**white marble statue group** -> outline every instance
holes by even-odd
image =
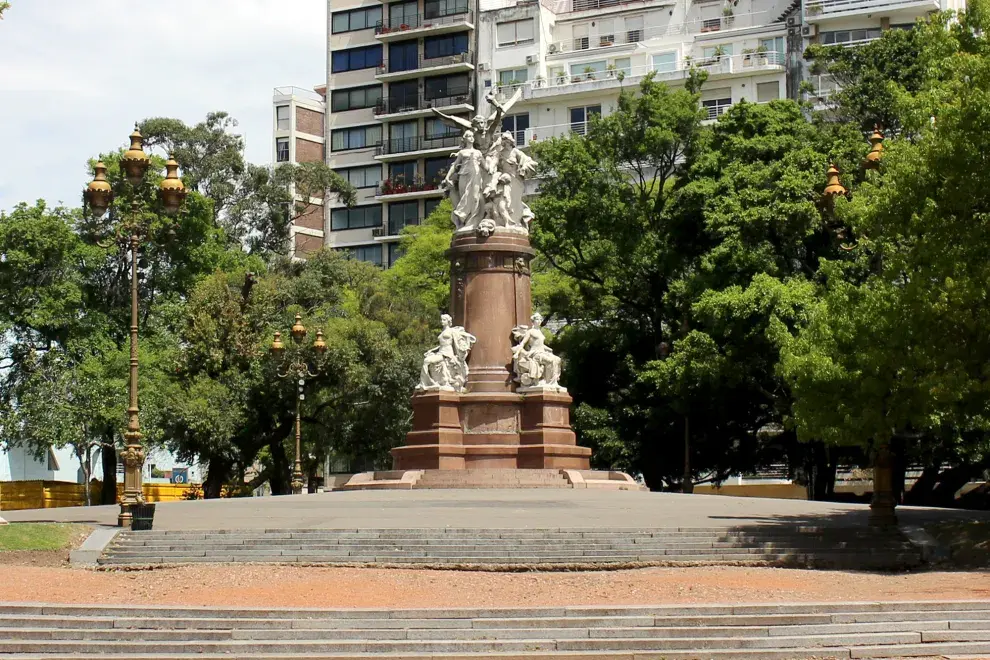
[[[425,352],[420,382],[416,389],[423,391],[444,391],[465,392],[469,369],[466,359],[477,338],[460,326],[452,326],[452,317],[444,313],[441,317],[442,330],[438,337],[438,346]],[[561,359],[547,346],[541,329],[542,317],[537,313],[531,316],[532,326],[520,325],[513,328],[512,366],[515,380],[519,385],[519,391],[543,391],[566,392],[558,383],[561,372]]]
[[[536,162],[516,147],[516,136],[511,132],[499,133],[503,116],[521,98],[522,90],[518,90],[506,103],[500,103],[492,92],[485,98],[495,109],[489,116],[477,115],[471,120],[448,115],[434,108],[433,112],[446,122],[463,130],[461,148],[453,155],[454,161],[440,187],[450,196],[453,205],[452,220],[458,231],[476,231],[486,237],[492,234],[496,227],[507,227],[526,232],[534,214],[523,201],[524,180],[536,170]]]

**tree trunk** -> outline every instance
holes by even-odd
[[[87,507],[92,506],[91,485],[92,463],[92,445],[87,443],[85,450],[85,455],[81,459],[81,466],[83,471],[84,481],[85,502]]]
[[[915,482],[910,490],[905,493],[904,503],[908,505],[919,506],[924,506],[932,504],[932,492],[938,482],[941,467],[939,463],[925,466],[921,475]]]
[[[811,456],[808,462],[808,490],[809,498],[815,501],[829,501],[834,494],[834,487],[837,470],[837,462],[833,457],[834,453],[825,443],[815,442],[810,445]]]
[[[222,495],[222,488],[230,473],[231,467],[231,463],[227,460],[216,458],[210,459],[206,478],[203,484],[203,493],[204,499],[219,499]]]
[[[102,505],[111,505],[117,502],[116,476],[117,472],[117,458],[116,449],[112,432],[104,435],[103,442],[104,442],[101,453],[101,459],[103,474],[103,486],[100,501]]]
[[[273,468],[270,478],[271,491],[273,495],[284,495],[291,494],[290,477],[290,465],[281,439],[270,443],[269,445]]]
[[[694,486],[691,469],[691,460],[690,453],[691,449],[690,440],[690,423],[689,416],[685,415],[684,418],[684,468],[682,478],[682,493],[693,494]]]

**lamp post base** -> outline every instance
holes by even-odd
[[[303,493],[303,488],[304,482],[301,475],[294,475],[291,482],[292,494],[298,495]]]
[[[132,512],[129,504],[122,502],[120,504],[120,512],[118,516],[118,527],[125,529],[129,529],[132,527],[133,517],[133,512]]]

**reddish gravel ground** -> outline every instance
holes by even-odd
[[[491,573],[446,571],[263,566],[184,567],[134,572],[103,572],[60,567],[0,564],[0,602],[40,601],[62,603],[195,605],[204,606],[368,607],[409,608],[432,607],[480,607],[692,603],[898,600],[990,599],[990,571],[928,572],[904,574],[885,574],[744,567],[658,568],[608,572],[555,573]]]

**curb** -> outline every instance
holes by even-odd
[[[95,566],[106,548],[122,529],[118,527],[99,527],[94,530],[79,548],[70,552],[69,561],[71,566],[81,567]]]

